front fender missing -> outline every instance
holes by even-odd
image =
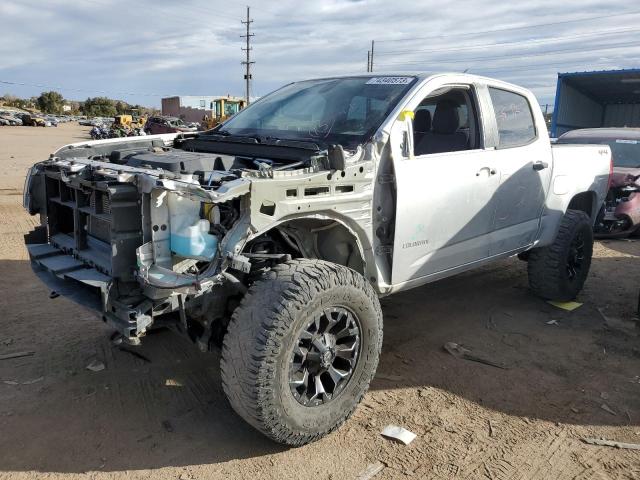
[[[361,239],[367,240],[363,232],[359,232],[345,220],[336,215],[318,213],[311,215],[301,215],[281,220],[272,224],[267,228],[253,234],[247,239],[247,244],[275,230],[294,240],[295,247],[304,258],[314,258],[328,261],[346,266],[368,277],[368,266],[373,264],[372,251],[370,244],[364,245]]]

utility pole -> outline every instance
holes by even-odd
[[[367,72],[370,72],[370,52],[368,49],[367,54]]]
[[[250,82],[252,78],[251,71],[251,65],[256,62],[250,60],[250,51],[253,49],[250,45],[250,38],[254,36],[254,34],[250,32],[250,24],[254,22],[250,18],[250,8],[251,7],[247,6],[247,12],[246,21],[241,21],[241,23],[246,25],[246,34],[240,36],[246,39],[246,47],[241,49],[246,52],[246,60],[240,63],[243,65],[245,65],[246,69],[244,77],[245,81],[246,89],[246,106],[248,106],[250,102]]]
[[[372,72],[373,72],[374,57],[374,41],[373,39],[371,43],[370,60],[370,67],[369,71]]]

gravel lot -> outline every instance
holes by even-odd
[[[90,313],[62,298],[53,299],[31,272],[21,236],[37,222],[20,208],[25,169],[63,144],[88,139],[89,128],[66,123],[56,128],[0,127],[0,265],[0,355],[29,349],[34,356],[0,361],[0,478],[141,478],[182,479],[243,478],[278,479],[291,478],[354,479],[370,464],[381,461],[385,468],[374,478],[575,479],[640,478],[640,452],[583,444],[582,437],[599,437],[640,444],[640,342],[634,320],[640,282],[640,241],[609,241],[596,244],[591,276],[578,300],[585,305],[570,313],[533,298],[527,287],[525,263],[513,259],[385,299],[385,341],[377,378],[353,417],[336,433],[312,445],[290,450],[270,442],[237,418],[223,396],[218,368],[219,354],[199,354],[188,340],[168,331],[150,335],[133,354],[109,343],[110,330]],[[503,369],[451,357],[441,346],[450,340],[509,367]],[[378,434],[389,423],[402,425],[419,436],[409,447],[384,439]],[[95,373],[85,368],[93,359],[105,363],[106,369]]]

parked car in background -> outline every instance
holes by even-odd
[[[197,131],[197,127],[189,126],[184,123],[181,119],[174,117],[150,117],[146,123],[144,129],[147,134],[161,134],[168,133],[191,132]]]
[[[24,126],[37,126],[44,127],[47,125],[46,124],[45,120],[41,118],[31,114],[22,114],[21,117]]]
[[[85,119],[87,118],[79,120],[79,125],[84,126],[96,126],[103,125],[108,122],[107,121],[107,120],[101,117],[93,117],[95,118]],[[113,121],[113,118],[109,120]]]
[[[1,115],[0,116],[0,124],[10,126],[18,126],[23,124],[21,119],[15,116],[7,114],[3,114]]]
[[[594,225],[594,235],[599,238],[621,238],[626,237],[638,231],[640,226],[640,128],[594,128],[573,130],[566,133],[557,140],[557,144],[598,144],[607,145],[611,148],[613,160],[613,168],[609,190],[607,196]]]

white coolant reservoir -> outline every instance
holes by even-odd
[[[218,239],[215,235],[209,233],[210,224],[208,220],[200,218],[200,202],[174,193],[168,193],[168,205],[170,217],[170,246],[173,253],[182,257],[208,261],[212,260],[216,254]]]

